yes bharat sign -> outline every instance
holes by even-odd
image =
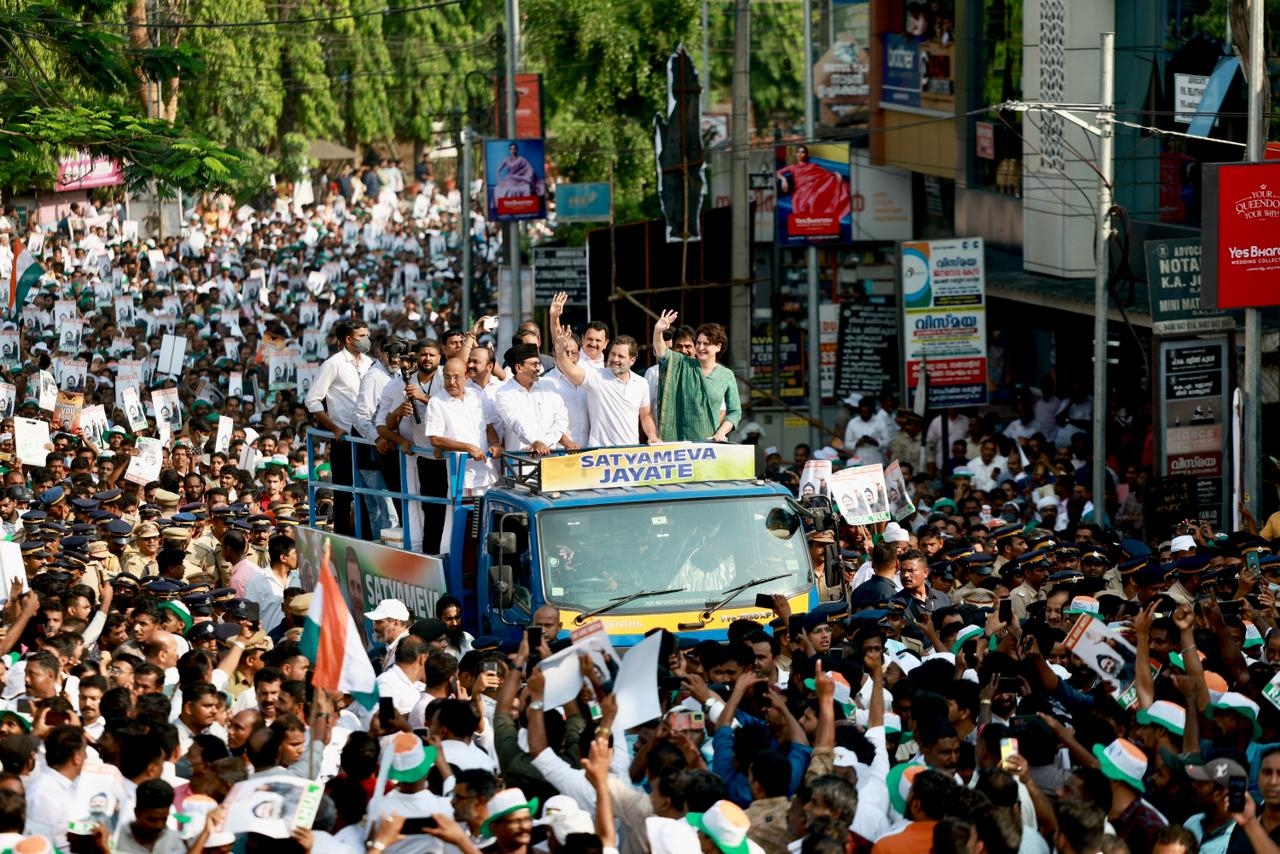
[[[1202,206],[1202,305],[1220,308],[1245,308],[1280,305],[1280,288],[1276,284],[1280,269],[1280,162],[1230,164],[1205,164],[1204,169],[1204,190]]]

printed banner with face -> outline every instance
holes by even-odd
[[[95,405],[84,408],[80,414],[79,423],[83,438],[95,447],[101,448],[105,446],[105,438],[109,425],[104,405]]]
[[[915,513],[916,509],[911,497],[911,491],[904,478],[899,461],[895,460],[885,468],[885,483],[890,510],[894,520],[901,521]]]
[[[850,525],[863,525],[890,521],[890,512],[883,468],[877,464],[846,468],[833,474],[828,484],[828,490],[833,503],[846,523]]]
[[[267,362],[269,372],[268,389],[273,392],[287,390],[295,387],[297,380],[298,364],[296,351],[278,351],[268,357]]]
[[[14,384],[0,382],[0,418],[9,418],[15,415],[17,390]]]
[[[80,426],[79,421],[81,413],[84,407],[84,394],[80,392],[59,391],[52,420],[54,427],[63,431],[72,432]]]
[[[16,329],[0,331],[0,364],[7,368],[15,368],[21,363],[20,348],[20,332]]]
[[[542,139],[500,140],[485,141],[486,184],[490,219],[496,221],[513,221],[546,218],[546,174],[544,144]]]
[[[135,433],[147,429],[148,423],[140,399],[138,389],[134,386],[127,386],[120,390],[121,399],[130,430]]]
[[[164,442],[160,439],[151,437],[138,437],[135,442],[136,455],[132,457],[125,475],[125,479],[131,482],[144,485],[157,480],[162,466]]]
[[[181,431],[183,414],[177,389],[172,387],[167,389],[159,389],[151,391],[151,400],[154,411],[158,430],[161,423],[167,424],[171,433],[175,434]]]
[[[1136,684],[1136,650],[1130,643],[1099,620],[1087,615],[1079,615],[1065,641],[1066,646],[1092,670],[1098,675],[1121,706],[1127,708],[1137,703]]]

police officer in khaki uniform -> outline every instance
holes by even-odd
[[[210,579],[213,584],[220,586],[228,583],[231,566],[222,554],[221,545],[222,538],[229,529],[228,524],[231,512],[230,507],[225,504],[213,505],[209,512],[210,518],[209,525],[202,533],[198,539],[193,540],[192,547],[196,561],[200,564],[202,573]]]
[[[964,558],[956,559],[952,564],[961,572],[962,583],[949,593],[954,604],[959,604],[963,602],[976,590],[980,590],[980,583],[995,573],[995,563],[991,555],[983,553],[975,553]]]
[[[134,533],[134,550],[126,555],[122,570],[139,579],[158,574],[156,558],[161,547],[161,531],[155,523],[150,521],[139,524]]]
[[[1023,575],[1024,581],[1010,595],[1014,616],[1019,619],[1026,619],[1028,606],[1036,602],[1042,601],[1046,598],[1045,585],[1051,570],[1048,552],[1044,550],[1037,550],[1023,554],[1016,562]]]
[[[249,539],[250,551],[247,556],[252,562],[265,569],[270,569],[270,558],[268,548],[268,544],[274,525],[271,517],[265,514],[257,514],[249,517],[250,533]]]
[[[1004,564],[1020,556],[1027,551],[1027,542],[1023,534],[1023,525],[1011,524],[999,527],[992,531],[991,536],[996,553],[994,564],[994,570],[999,571]]]

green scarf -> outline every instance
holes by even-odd
[[[719,403],[710,400],[698,360],[669,349],[667,356],[661,362],[659,386],[659,431],[664,441],[681,441],[706,442],[719,427]]]

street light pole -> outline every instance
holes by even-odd
[[[1106,453],[1108,340],[1107,335],[1109,302],[1107,285],[1109,274],[1108,243],[1110,234],[1109,215],[1113,203],[1114,95],[1114,33],[1101,33],[1101,84],[1100,103],[1097,119],[1100,131],[1099,176],[1096,243],[1094,353],[1092,494],[1094,507],[1094,522],[1102,525],[1105,517],[1107,460]]]
[[[822,430],[818,426],[822,421],[822,409],[820,357],[820,299],[818,269],[818,250],[814,245],[806,248],[807,288],[807,332],[805,337],[807,358],[808,411],[810,423],[810,447],[820,448],[826,445]],[[803,0],[804,84],[805,109],[804,114],[806,144],[811,143],[816,133],[813,62],[813,12],[811,0]],[[774,335],[778,335],[776,317]]]
[[[517,90],[516,77],[519,66],[519,35],[520,29],[519,0],[506,0],[506,56],[505,107],[508,139],[516,139]],[[512,299],[512,328],[503,331],[503,340],[513,334],[523,319],[519,222],[512,221],[507,225],[507,252],[511,275]]]
[[[1260,439],[1261,413],[1260,409],[1261,331],[1260,310],[1248,307],[1244,319],[1244,348],[1241,378],[1244,401],[1239,459],[1242,467],[1239,482],[1243,491],[1242,499],[1247,509],[1256,517],[1259,510],[1258,494],[1260,481],[1261,443]],[[1248,57],[1249,80],[1247,148],[1246,159],[1252,162],[1264,161],[1269,92],[1264,44],[1265,0],[1251,0]]]

